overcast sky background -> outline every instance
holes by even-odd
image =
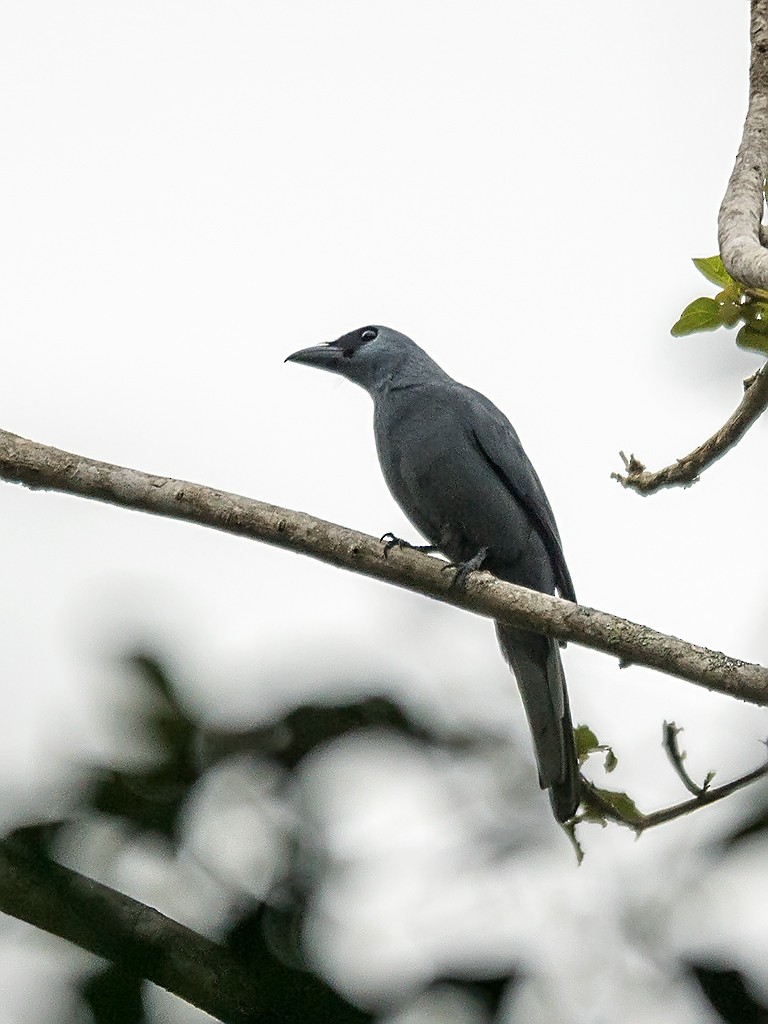
[[[104,460],[235,491],[373,533],[415,536],[387,492],[375,459],[369,397],[344,381],[282,362],[286,354],[368,323],[385,323],[415,338],[451,375],[489,395],[514,422],[551,498],[580,601],[746,659],[765,662],[765,423],[690,490],[641,500],[609,479],[624,448],[655,468],[690,450],[729,416],[760,357],[737,351],[726,331],[674,341],[668,329],[689,300],[713,291],[689,261],[716,252],[716,214],[739,141],[747,97],[749,3],[744,0],[676,0],[672,3],[373,2],[25,2],[0,8],[0,126],[3,209],[0,248],[3,427],[27,437]],[[522,713],[488,623],[286,553],[195,527],[4,484],[0,663],[5,693],[0,755],[10,821],[30,783],[48,783],[76,747],[97,745],[90,708],[107,675],[107,656],[131,637],[152,636],[175,652],[199,706],[220,719],[277,705],[284,696],[254,686],[255,666],[288,666],[299,676],[371,664],[423,686],[414,698],[522,730]],[[645,952],[619,951],[616,895],[645,908],[687,871],[686,853],[737,810],[722,807],[635,840],[620,829],[585,831],[586,864],[577,872],[569,845],[557,835],[543,865],[509,883],[510,915],[542,884],[552,902],[535,942],[555,933],[561,988],[526,996],[525,1020],[557,1020],[596,960],[589,1020],[615,1019],[620,983],[638,1008],[657,995]],[[658,743],[663,719],[680,721],[694,777],[716,768],[721,781],[760,762],[766,713],[571,646],[564,654],[574,716],[615,746],[621,762],[612,780],[648,809],[684,798]],[[736,948],[742,904],[715,887],[706,927]],[[648,1020],[708,1020],[703,1007],[682,994],[648,1009]],[[711,940],[693,901],[676,923],[679,943]],[[380,960],[401,971],[415,953],[390,937]],[[768,931],[755,924],[748,941],[755,958],[768,954]],[[749,877],[749,900],[765,921],[766,886]]]

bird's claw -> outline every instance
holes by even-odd
[[[416,545],[397,537],[392,532],[388,532],[381,536],[380,541],[384,546],[383,554],[386,559],[390,550],[395,547],[414,550],[426,553],[436,550],[433,545]]]
[[[383,551],[383,556],[386,559],[390,550],[395,547],[406,547],[406,542],[396,536],[391,532],[387,532],[381,536],[380,541],[384,546]]]
[[[450,590],[459,589],[463,589],[470,575],[481,568],[485,561],[489,550],[487,546],[479,550],[472,558],[464,562],[458,563],[449,563],[442,567],[442,571],[449,569],[456,570],[455,575],[450,584]]]

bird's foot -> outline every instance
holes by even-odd
[[[470,559],[461,563],[449,563],[442,567],[444,571],[448,569],[455,569],[456,573],[450,585],[450,589],[462,589],[465,587],[468,577],[474,572],[481,568],[487,558],[489,547],[483,547]]]
[[[395,547],[406,549],[410,549],[426,553],[437,550],[433,545],[416,545],[397,537],[392,532],[387,532],[380,538],[380,542],[384,545],[384,558],[386,559],[390,550]]]

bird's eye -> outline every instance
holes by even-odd
[[[375,339],[377,335],[377,331],[370,328],[363,331],[361,335],[361,341],[367,341]]]

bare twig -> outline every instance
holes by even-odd
[[[748,111],[740,146],[719,214],[719,246],[723,264],[734,279],[750,287],[768,290],[768,251],[761,243],[761,221],[764,204],[764,186],[768,170],[768,0],[751,0],[751,51]]]
[[[304,514],[193,483],[160,477],[75,455],[0,431],[0,479],[95,499],[131,509],[190,522],[268,543],[429,596],[475,613],[618,656],[623,665],[643,665],[756,704],[768,704],[768,670],[658,632],[629,620],[501,581],[485,571],[472,573],[464,588],[452,588],[451,574],[443,572],[444,561],[413,550],[393,548],[385,559],[381,540]]]
[[[738,778],[719,787],[702,790],[699,795],[678,804],[646,814],[641,814],[630,819],[625,817],[607,800],[601,796],[598,789],[582,777],[582,786],[586,793],[587,801],[597,808],[604,817],[626,826],[638,833],[688,814],[700,808],[719,801],[752,783],[768,775],[768,763]]]
[[[679,733],[683,730],[674,723],[665,722],[663,728],[663,747],[676,773],[687,790],[698,798],[709,789],[714,773],[710,772],[706,778],[704,784],[700,786],[692,779],[684,765],[685,754],[680,748],[678,740]]]
[[[139,974],[228,1024],[243,1024],[280,1019],[279,1013],[264,1013],[269,1007],[269,994],[260,984],[254,966],[238,960],[219,945],[154,910],[110,888],[47,859],[27,854],[9,840],[0,843],[0,910],[66,940]]]
[[[651,494],[663,488],[677,486],[689,486],[698,480],[701,472],[713,464],[737,443],[768,406],[768,362],[761,369],[744,381],[744,395],[739,405],[725,424],[701,445],[672,464],[657,471],[648,471],[643,463],[632,455],[628,458],[620,452],[627,474],[612,473],[611,478],[642,495]]]

